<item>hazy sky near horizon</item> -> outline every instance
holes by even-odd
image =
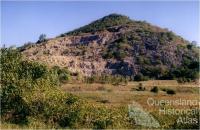
[[[23,45],[24,43],[29,41],[34,42],[38,40],[39,35],[43,33],[47,35],[48,38],[52,38],[59,35],[59,34],[64,33],[85,25],[106,15],[113,13],[117,13],[129,16],[131,19],[140,20],[144,20],[154,25],[171,30],[177,34],[190,41],[196,41],[200,44],[199,19],[199,1],[197,0],[195,1],[183,1],[179,2],[167,1],[163,2],[159,1],[149,2],[145,1],[141,2],[133,1],[119,2],[113,1],[105,2],[107,1],[99,2],[95,1],[79,2],[73,2],[61,1],[57,2],[53,1],[43,2],[39,1],[31,2],[26,1],[16,2],[9,2],[1,1],[1,43],[7,46],[15,45],[18,46]]]

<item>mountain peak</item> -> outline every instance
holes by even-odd
[[[111,14],[110,14],[99,19],[94,21],[87,25],[74,30],[67,33],[65,34],[69,35],[67,34],[72,35],[74,35],[82,33],[86,33],[91,32],[101,31],[113,26],[125,25],[130,23],[134,21],[132,20],[128,17],[124,15],[113,13]]]
[[[118,19],[125,20],[130,20],[129,17],[124,15],[115,13],[112,13],[108,15],[103,17],[104,18],[100,18],[103,20],[104,19],[115,19],[120,20]]]

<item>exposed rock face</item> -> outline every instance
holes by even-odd
[[[106,60],[103,59],[101,55],[104,44],[110,40],[111,40],[112,36],[113,35],[108,32],[102,32],[99,34],[87,34],[80,36],[68,36],[49,40],[45,43],[37,44],[33,47],[22,52],[29,60],[36,60],[44,63],[50,66],[55,66],[55,65],[63,67],[67,67],[70,71],[75,72],[79,72],[83,74],[84,75],[89,76],[92,74],[100,74],[105,72],[106,71],[105,67],[107,63]]]
[[[117,24],[111,24],[111,26],[106,25],[106,27],[99,28],[101,21],[91,23],[85,27],[83,27],[61,37],[50,39],[45,42],[26,47],[22,52],[24,56],[30,60],[36,60],[44,63],[50,66],[56,66],[67,67],[70,71],[74,72],[78,72],[86,76],[90,76],[94,74],[98,75],[105,74],[118,74],[128,76],[133,76],[139,73],[146,67],[159,67],[163,69],[169,69],[173,68],[172,66],[176,67],[181,66],[185,57],[188,57],[194,60],[198,60],[198,54],[192,50],[188,50],[186,46],[187,46],[188,42],[173,33],[155,26],[153,26],[145,22],[136,21],[128,20],[122,16],[122,18],[119,16]],[[113,20],[113,16],[106,16],[102,21],[105,25],[105,19],[109,21],[108,17],[112,17]],[[126,22],[120,22],[124,20]],[[95,28],[97,25],[98,29]]]

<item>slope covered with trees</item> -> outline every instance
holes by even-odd
[[[53,39],[46,40],[38,44],[22,47],[21,50],[24,56],[32,60],[37,60],[52,66],[57,65],[62,67],[66,67],[75,72],[76,71],[83,76],[102,75],[120,75],[130,80],[164,79],[176,79],[180,81],[188,81],[197,79],[199,75],[198,70],[199,72],[199,48],[181,37],[168,30],[150,24],[144,21],[140,21],[132,20],[126,16],[115,14],[111,14],[84,26],[79,28]]]

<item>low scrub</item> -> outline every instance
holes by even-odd
[[[167,89],[166,92],[168,94],[172,95],[176,94],[176,91],[171,89]]]
[[[138,87],[136,90],[139,91],[145,91],[146,89],[141,82],[140,84],[139,82]]]
[[[151,92],[158,93],[159,90],[157,86],[154,86],[151,90]]]

